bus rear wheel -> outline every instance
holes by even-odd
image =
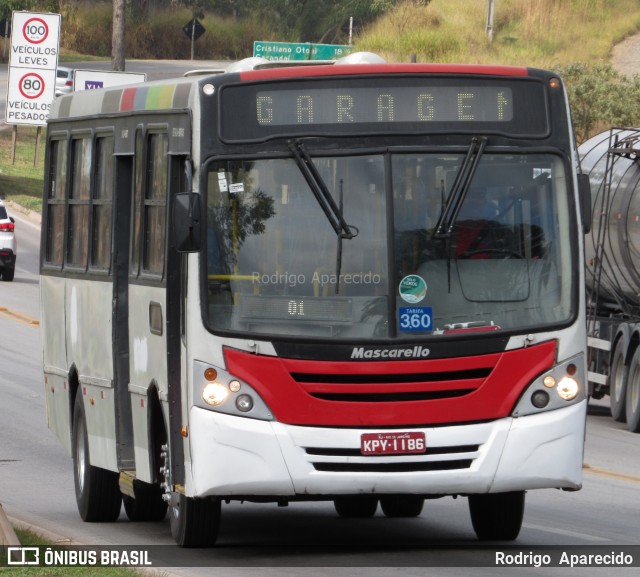
[[[72,442],[75,492],[77,505],[81,518],[87,522],[113,522],[119,517],[122,501],[122,496],[119,488],[118,473],[97,467],[91,465],[87,429],[86,418],[81,389],[79,388],[76,395],[73,419]]]
[[[179,493],[176,498],[176,502],[170,507],[170,524],[172,536],[178,545],[185,548],[195,548],[212,547],[216,542],[219,530],[221,511],[221,503],[219,498],[191,498]]]
[[[161,521],[165,518],[168,507],[167,503],[163,499],[163,493],[159,486],[140,482],[134,483],[135,498],[127,495],[123,495],[123,500],[124,508],[128,518],[133,522]]]
[[[334,500],[334,507],[339,516],[345,518],[367,518],[375,515],[378,505],[378,498],[367,495],[358,496],[349,496],[339,497]]]
[[[518,537],[522,524],[524,512],[525,496],[525,491],[469,495],[469,507],[472,524],[477,537],[481,540],[496,540],[507,541],[514,540]]]

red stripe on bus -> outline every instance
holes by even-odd
[[[123,90],[120,106],[120,111],[129,111],[133,110],[136,92],[136,88],[127,88]]]
[[[529,76],[529,70],[525,67],[498,65],[444,64],[370,64],[348,65],[325,65],[296,67],[292,61],[292,67],[275,68],[240,72],[241,80],[245,81],[322,76],[398,74],[479,75],[506,76]]]
[[[500,353],[444,359],[393,361],[309,361],[257,355],[231,349],[224,350],[229,372],[255,388],[279,422],[298,425],[363,427],[405,425],[431,425],[493,420],[509,416],[525,388],[539,375],[553,366],[556,352],[556,341],[551,341],[535,346]],[[399,400],[388,400],[382,396],[376,403],[375,396],[400,393]],[[360,375],[376,375],[369,385]],[[402,382],[402,375],[412,375],[406,384]],[[354,385],[349,376],[357,375]],[[414,375],[425,376],[421,382]],[[389,383],[384,382],[385,375],[389,375]],[[400,400],[403,393],[407,400]],[[460,395],[453,394],[456,388]]]

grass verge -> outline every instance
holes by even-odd
[[[28,126],[18,126],[16,130],[10,126],[0,131],[0,197],[13,201],[31,210],[41,212],[46,129],[41,127],[39,144],[37,147],[37,128]],[[14,133],[16,138],[14,147]]]

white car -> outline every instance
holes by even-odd
[[[64,67],[58,67],[56,73],[56,79],[55,96],[59,96],[61,95],[70,93],[73,89],[73,69],[68,68]]]
[[[17,255],[17,244],[14,231],[15,227],[13,218],[8,216],[4,203],[0,199],[0,274],[3,281],[12,281],[14,277],[16,259]]]

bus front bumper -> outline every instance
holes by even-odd
[[[295,426],[230,416],[192,406],[190,432],[191,467],[186,489],[188,496],[257,497],[319,498],[351,494],[402,494],[446,495],[511,491],[544,488],[580,489],[581,485],[583,451],[587,401],[566,408],[517,418],[507,418],[485,423],[435,427],[403,428],[401,432],[424,432],[427,448],[426,454],[360,456],[361,435],[374,432],[391,432],[387,429],[339,429]]]

